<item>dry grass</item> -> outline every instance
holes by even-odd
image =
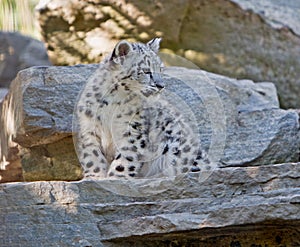
[[[0,30],[5,31],[18,31],[26,35],[32,36],[38,39],[38,33],[35,22],[34,13],[34,7],[38,2],[38,0],[0,0]]]

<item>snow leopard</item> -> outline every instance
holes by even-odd
[[[188,122],[177,109],[161,96],[165,87],[162,75],[164,66],[158,54],[161,38],[155,38],[146,43],[131,43],[125,40],[118,42],[111,53],[101,62],[98,68],[89,79],[81,93],[76,108],[76,116],[78,128],[77,143],[78,156],[84,172],[84,179],[116,179],[123,178],[127,179],[170,176],[175,176],[180,173],[195,172],[201,172],[201,162],[204,158],[204,153],[200,148],[197,136]]]

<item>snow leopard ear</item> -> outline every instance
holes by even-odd
[[[114,49],[112,53],[111,60],[118,57],[125,56],[130,53],[133,49],[130,43],[124,40],[123,40],[118,43],[117,44]]]
[[[160,47],[160,43],[162,39],[160,38],[155,38],[151,40],[146,44],[150,47],[151,51],[152,50],[156,53],[158,53]]]

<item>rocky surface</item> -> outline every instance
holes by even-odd
[[[163,36],[162,46],[168,54],[176,54],[189,60],[208,71],[237,78],[247,78],[257,81],[271,81],[275,83],[279,93],[281,106],[285,108],[300,108],[300,62],[299,58],[300,50],[299,4],[294,1],[250,0],[222,0],[212,1],[208,0],[192,1],[185,0],[148,2],[135,0],[125,1],[102,0],[84,1],[77,0],[67,1],[52,0],[43,2],[37,7],[39,22],[42,30],[42,34],[47,44],[50,57],[55,64],[71,65],[86,62],[99,62],[105,54],[112,49],[116,42],[121,39],[127,39],[141,41],[147,41],[154,37]],[[174,61],[170,64],[174,65]]]
[[[214,167],[255,166],[298,161],[298,153],[300,145],[299,130],[299,117],[296,111],[279,109],[275,86],[271,83],[254,83],[249,80],[236,80],[199,70],[194,70],[177,67],[170,67],[165,70],[164,76],[166,85],[163,96],[170,101],[170,105],[177,108],[193,119],[198,127],[199,136],[202,146],[207,152]],[[26,181],[43,180],[77,180],[81,178],[81,170],[75,152],[72,140],[72,123],[73,111],[76,104],[77,96],[85,82],[97,67],[97,65],[83,65],[64,67],[34,67],[21,71],[12,84],[10,93],[2,103],[2,117],[1,124],[1,150],[2,170],[11,161],[20,162],[23,169],[23,176]]]
[[[300,36],[300,17],[298,14],[300,7],[300,2],[296,1],[276,0],[278,1],[266,0],[231,0],[236,3],[245,10],[251,10],[261,16],[265,21],[276,29],[281,28],[290,28],[296,35]]]
[[[0,101],[1,103],[8,92],[8,89],[4,88],[0,88]]]
[[[299,228],[300,224],[300,168],[299,163],[288,163],[279,165],[252,167],[228,168],[216,169],[206,181],[199,182],[192,178],[187,177],[175,180],[167,189],[159,190],[164,187],[166,181],[162,180],[146,181],[137,180],[133,181],[107,180],[97,181],[12,183],[0,185],[0,246],[42,246],[78,246],[138,246],[206,246],[210,247],[227,246],[300,246]]]
[[[81,181],[66,182],[83,178],[73,144],[72,121],[73,113],[80,90],[98,65],[81,65],[65,67],[34,67],[21,71],[11,85],[9,94],[3,99],[7,91],[0,90],[0,246],[79,246],[109,246],[113,247],[122,246],[196,246],[219,247],[300,246],[300,174],[299,151],[300,145],[299,110],[280,110],[275,85],[268,82],[255,83],[250,80],[237,80],[203,71],[176,67],[166,68],[164,97],[196,123],[202,147],[207,150],[213,168],[199,175],[187,174],[172,178],[156,179]],[[39,18],[52,59],[55,55],[57,64],[73,64],[84,61],[97,61],[120,38],[144,41],[154,36],[164,36],[165,53],[161,55],[167,64],[184,66],[192,68],[198,67],[181,57],[187,58],[205,69],[241,78],[247,77],[259,81],[273,80],[278,88],[282,107],[299,107],[299,17],[296,13],[300,6],[293,1],[249,0],[154,1],[145,6],[143,1],[77,0],[65,1],[52,0],[43,2],[38,6]],[[0,72],[11,72],[5,67],[11,57],[4,52],[0,41]],[[7,183],[7,181],[26,181],[47,180],[65,180],[53,181]],[[23,54],[19,56],[25,61],[29,56]]]
[[[0,32],[0,87],[8,87],[11,81],[16,77],[17,73],[21,70],[32,66],[51,65],[47,55],[45,46],[42,42],[37,40],[20,34],[16,32]],[[0,91],[0,102],[2,97],[2,95]]]

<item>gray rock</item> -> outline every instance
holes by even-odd
[[[95,66],[87,66],[83,69],[81,66],[67,67],[34,67],[21,71],[11,85],[8,97],[2,103],[0,111],[3,116],[1,124],[1,129],[5,130],[0,133],[1,137],[1,144],[0,153],[1,159],[0,168],[4,170],[9,161],[16,161],[22,157],[20,161],[22,164],[24,179],[28,181],[35,180],[77,180],[81,178],[81,170],[74,149],[72,137],[72,117],[77,95],[81,87],[96,67]],[[10,150],[14,150],[16,147],[18,150],[18,155],[12,155]]]
[[[272,26],[277,29],[284,28],[290,28],[295,34],[300,35],[300,17],[298,13],[300,9],[300,1],[293,1],[279,0],[275,1],[269,0],[231,0],[236,3],[245,10],[251,10],[262,17],[266,22]]]
[[[8,92],[8,89],[4,88],[0,88],[0,102],[2,102],[4,97],[5,97]]]
[[[172,54],[176,54],[191,61],[204,70],[237,78],[248,78],[255,81],[273,81],[277,88],[282,108],[300,108],[300,101],[298,96],[300,92],[300,63],[299,56],[300,52],[299,23],[299,4],[292,0],[281,1],[262,0],[253,0],[209,1],[205,0],[195,1],[183,0],[154,2],[150,3],[142,1],[127,1],[117,2],[112,0],[92,2],[75,0],[70,3],[66,1],[51,0],[43,2],[37,8],[42,34],[48,46],[50,56],[56,64],[69,65],[85,62],[99,62],[105,54],[112,49],[116,42],[122,39],[129,39],[137,41],[147,41],[156,36],[162,36],[164,51]]]
[[[214,168],[219,167],[242,166],[258,166],[276,163],[293,162],[298,161],[298,152],[300,144],[298,115],[296,111],[280,110],[274,84],[265,82],[256,84],[248,80],[237,80],[213,74],[200,70],[194,70],[177,67],[171,67],[166,69],[164,77],[166,84],[164,95],[170,102],[170,106],[178,108],[195,126],[203,147],[207,152]],[[12,84],[10,95],[3,101],[1,110],[3,117],[0,128],[6,131],[1,132],[1,148],[2,170],[6,161],[21,159],[24,179],[28,181],[37,180],[76,180],[81,178],[81,171],[72,142],[72,117],[78,94],[86,81],[98,65],[83,65],[64,67],[34,67],[20,72]],[[17,148],[20,154],[12,156],[12,151]]]
[[[46,49],[43,43],[37,40],[20,34],[16,32],[0,32],[0,87],[8,87],[11,81],[16,77],[17,73],[21,70],[32,66],[51,65],[46,52]]]
[[[207,151],[219,158],[211,157],[225,166],[250,166],[274,163],[280,163],[298,160],[299,138],[298,121],[299,117],[296,111],[290,110],[288,111],[280,109],[276,95],[276,89],[272,83],[254,83],[248,80],[236,80],[198,70],[193,70],[173,67],[165,72],[173,78],[167,79],[170,91],[174,91],[177,95],[181,95],[194,114],[198,122],[201,140]],[[189,89],[184,89],[183,84],[188,85]],[[195,91],[201,99],[197,101]]]
[[[214,170],[210,177],[204,181],[200,182],[192,178],[186,177],[173,181],[167,189],[163,188],[165,181],[157,179],[153,181],[145,180],[124,181],[114,180],[67,182],[44,182],[1,184],[0,189],[0,227],[1,237],[0,246],[12,246],[12,243],[21,246],[58,246],[199,246],[295,246],[299,246],[300,204],[300,196],[299,163],[256,167],[224,168]],[[135,193],[140,190],[140,194]],[[155,189],[164,189],[160,191]]]

